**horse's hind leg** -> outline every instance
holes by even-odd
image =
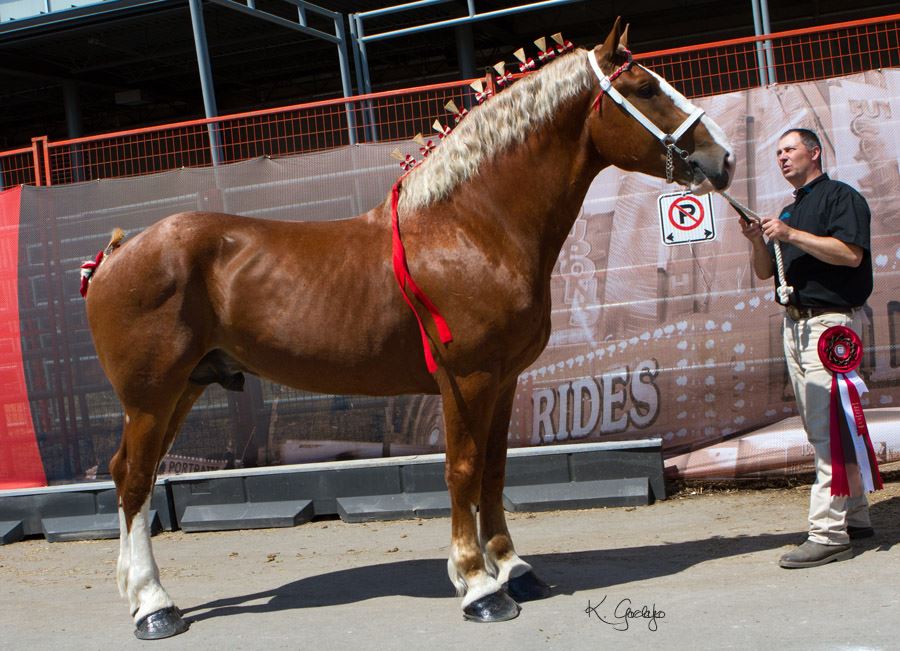
[[[131,612],[136,624],[135,635],[142,639],[157,639],[176,635],[187,630],[187,625],[159,580],[159,572],[152,551],[149,507],[158,464],[172,442],[184,418],[204,387],[188,386],[181,395],[140,406],[125,405],[125,424],[121,446],[109,465],[116,484],[119,498],[120,533],[120,552],[117,567],[117,580],[121,594],[128,598]]]
[[[550,587],[536,576],[531,567],[517,555],[507,526],[503,504],[503,493],[509,424],[515,393],[515,384],[500,393],[495,407],[487,443],[485,466],[481,486],[480,511],[480,539],[487,567],[494,574],[501,585],[505,585],[509,595],[519,603],[550,596]]]
[[[442,394],[446,435],[446,478],[451,500],[451,548],[447,571],[460,596],[464,596],[462,604],[465,619],[484,622],[509,620],[518,615],[519,607],[504,591],[500,583],[486,571],[484,558],[478,538],[476,512],[480,499],[486,447],[492,414],[497,397],[496,383],[490,373],[476,373],[464,378],[443,377],[439,379]]]

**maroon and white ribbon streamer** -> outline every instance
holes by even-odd
[[[830,406],[830,435],[832,470],[831,496],[854,496],[884,488],[859,396],[869,390],[856,371],[862,357],[861,340],[853,330],[844,326],[831,326],[821,336],[818,343],[818,354],[825,367],[833,373]]]

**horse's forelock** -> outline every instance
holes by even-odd
[[[530,131],[550,120],[562,104],[593,84],[593,77],[587,65],[583,50],[576,50],[557,59],[540,70],[525,77],[472,111],[425,161],[412,171],[404,183],[400,206],[408,210],[423,207],[445,198],[459,184],[474,176],[480,166],[513,143],[523,140]]]

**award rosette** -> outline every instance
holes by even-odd
[[[830,442],[832,461],[832,475],[831,496],[857,496],[883,488],[882,482],[859,396],[869,390],[856,372],[862,357],[862,346],[860,338],[852,329],[839,325],[828,328],[821,336],[818,343],[818,354],[825,367],[833,373],[830,406]]]

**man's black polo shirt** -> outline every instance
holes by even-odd
[[[790,300],[795,305],[810,307],[854,307],[863,305],[872,292],[873,282],[870,243],[870,210],[865,200],[855,189],[844,183],[830,179],[825,173],[795,191],[795,201],[781,210],[780,218],[791,228],[802,230],[817,236],[830,236],[849,244],[859,245],[865,251],[859,267],[838,266],[826,263],[785,242],[781,246],[787,284],[795,288]],[[768,248],[774,259],[774,245],[769,241]]]

